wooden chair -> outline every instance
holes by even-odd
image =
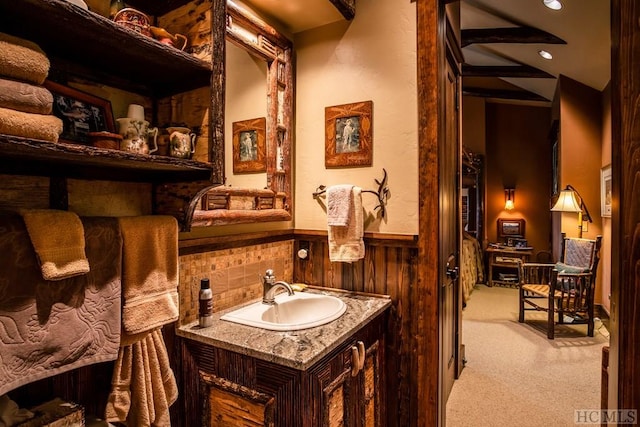
[[[547,327],[547,335],[549,339],[554,339],[555,322],[554,317],[557,312],[557,324],[563,324],[566,315],[573,319],[572,324],[587,324],[587,336],[594,337],[594,291],[602,236],[597,236],[595,240],[574,238],[567,238],[563,236],[562,242],[561,261],[555,264],[547,263],[520,263],[519,310],[519,322],[523,323],[525,319],[525,311],[535,310],[548,312]]]

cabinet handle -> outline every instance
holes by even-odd
[[[357,375],[360,369],[359,362],[359,351],[358,349],[355,345],[351,347],[351,348],[352,353],[351,358],[352,365],[351,372],[352,377],[358,376]]]
[[[362,341],[358,341],[357,344],[358,345],[359,357],[358,362],[359,370],[362,370],[364,367],[366,353],[364,344]]]
[[[351,349],[352,353],[352,366],[351,373],[354,378],[362,369],[363,369],[366,355],[365,346],[362,341],[357,341],[357,348],[354,344]]]

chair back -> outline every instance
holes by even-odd
[[[578,238],[563,238],[562,245],[562,252],[561,261],[565,264],[577,267],[588,268],[595,274],[599,260],[599,252],[601,244],[602,236],[597,236],[595,240]]]

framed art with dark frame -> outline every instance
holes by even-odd
[[[499,218],[497,221],[497,238],[510,238],[517,237],[524,238],[525,234],[525,219],[513,219]]]
[[[372,166],[372,100],[354,103],[328,107],[325,108],[325,168],[360,166]]]
[[[265,139],[266,131],[266,118],[258,118],[235,122],[232,124],[233,142],[233,172],[238,174],[247,173],[266,172],[266,143]]]
[[[611,165],[607,165],[601,169],[600,178],[601,176],[601,217],[611,217],[612,194],[611,179]]]
[[[43,85],[53,94],[53,115],[63,120],[63,131],[59,138],[60,142],[89,145],[89,133],[103,131],[114,132],[115,127],[112,109],[110,101],[79,90],[74,88],[47,80]]]

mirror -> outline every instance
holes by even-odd
[[[208,190],[203,196],[198,209],[194,211],[192,227],[268,221],[285,221],[291,219],[292,202],[291,179],[291,148],[293,80],[292,63],[292,42],[254,14],[228,0],[226,8],[226,41],[224,45],[226,70],[221,88],[224,110],[218,112],[224,125],[223,135],[214,135],[214,139],[223,136],[225,156],[225,185]],[[214,146],[221,146],[222,141],[214,142]]]

